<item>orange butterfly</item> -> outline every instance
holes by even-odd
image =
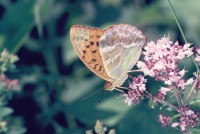
[[[128,76],[127,72],[131,70],[138,60],[141,54],[142,47],[145,43],[145,37],[142,32],[133,26],[126,24],[120,24],[118,25],[113,25],[103,30],[96,28],[92,28],[80,25],[75,25],[71,27],[70,32],[70,38],[73,46],[75,50],[79,57],[82,61],[90,70],[103,79],[107,81],[104,88],[111,91],[116,88],[121,86],[127,78]]]

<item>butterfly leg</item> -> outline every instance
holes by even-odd
[[[127,71],[127,73],[140,72],[140,70],[129,70],[131,71]]]
[[[116,87],[115,90],[119,91],[123,93],[125,92],[121,89],[123,89],[130,90],[126,87]]]

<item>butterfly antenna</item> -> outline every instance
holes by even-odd
[[[99,103],[100,103],[102,99],[105,92],[105,91],[104,89],[98,102]]]
[[[81,101],[85,101],[85,100],[99,92],[101,89],[99,89],[95,91],[89,95],[83,98]]]

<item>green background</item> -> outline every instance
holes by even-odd
[[[114,128],[118,134],[174,134],[179,132],[172,128],[163,128],[158,121],[158,114],[164,112],[158,109],[150,109],[147,99],[138,105],[127,106],[123,99],[115,100],[109,92],[106,92],[100,104],[98,104],[101,93],[101,91],[84,101],[80,100],[97,90],[103,90],[105,81],[94,75],[79,59],[72,47],[69,37],[69,30],[72,25],[79,24],[103,29],[111,25],[123,23],[133,25],[142,30],[148,41],[156,40],[169,35],[172,41],[179,40],[179,44],[185,44],[181,36],[170,9],[169,3],[165,0],[0,0],[0,51],[5,48],[19,56],[20,60],[17,64],[18,70],[10,75],[20,80],[21,92],[15,94],[8,105],[14,109],[13,116],[19,117],[20,121],[27,130],[26,134],[82,134],[87,130],[93,128],[97,119],[103,121],[108,128]],[[198,45],[200,38],[200,1],[196,0],[171,0],[178,18],[188,41],[193,43],[194,45]],[[157,92],[161,83],[153,81],[154,80],[148,77],[147,89],[151,90],[155,93]],[[195,68],[191,61],[185,61],[184,66],[190,71]],[[117,97],[121,97],[118,93],[114,93]]]

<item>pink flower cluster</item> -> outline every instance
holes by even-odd
[[[178,110],[180,111],[178,111],[180,116],[179,118],[179,122],[176,122],[172,123],[172,118],[169,116],[165,116],[161,114],[159,116],[159,120],[164,128],[165,127],[166,127],[170,125],[173,127],[179,127],[182,131],[186,131],[187,126],[188,127],[192,127],[192,128],[196,126],[197,126],[198,123],[200,119],[200,113],[192,111],[190,108],[183,106]]]
[[[146,89],[146,85],[144,84],[148,81],[145,79],[144,80],[144,76],[140,75],[138,76],[133,78],[132,84],[131,82],[129,85],[129,90],[127,94],[124,94],[125,98],[125,103],[128,103],[126,104],[131,105],[132,103],[133,102],[137,104],[141,102],[140,101],[143,97],[144,92]]]
[[[200,47],[192,48],[190,42],[180,46],[178,42],[173,43],[168,36],[160,39],[155,42],[152,41],[147,43],[144,47],[144,52],[143,50],[144,61],[138,61],[137,66],[141,72],[142,72],[146,75],[153,77],[158,81],[163,81],[166,86],[164,87],[160,87],[159,91],[157,95],[153,97],[154,98],[154,102],[158,102],[169,106],[170,107],[175,109],[179,113],[178,122],[172,122],[173,118],[169,116],[165,116],[161,114],[159,116],[159,120],[162,124],[163,127],[170,126],[175,127],[184,132],[191,128],[196,127],[200,120],[200,113],[192,111],[190,108],[186,107],[186,102],[190,99],[191,93],[192,95],[194,89],[200,90],[200,84],[199,71],[194,76],[197,78],[190,78],[186,80],[183,77],[187,71],[178,67],[181,60],[187,57],[193,56],[198,65],[200,65]],[[147,92],[145,83],[148,81],[141,75],[133,78],[133,80],[130,84],[128,93],[124,94],[125,98],[125,102],[130,106],[133,102],[137,104],[145,97],[151,96],[149,97],[152,98],[153,94]],[[177,106],[169,102],[165,99],[167,92],[175,93],[171,90],[176,89],[178,94],[176,98],[179,105]],[[186,97],[182,95],[187,86],[192,84],[190,91]],[[196,70],[199,70],[198,66]],[[179,101],[183,103],[179,103]]]
[[[195,60],[199,66],[200,64],[200,47],[194,47],[194,54]]]
[[[160,94],[162,97],[167,93],[165,92],[171,91],[172,87],[172,86],[176,86],[179,89],[185,89],[185,85],[186,86],[193,83],[193,78],[192,78],[188,80],[184,80],[183,77],[186,71],[185,69],[180,70],[178,67],[179,62],[185,58],[191,56],[193,53],[192,48],[190,48],[191,44],[187,43],[182,46],[180,46],[178,42],[173,43],[168,36],[163,38],[159,39],[156,43],[152,41],[145,45],[143,54],[144,56],[144,62],[140,61],[138,61],[137,65],[140,71],[141,71],[146,75],[153,77],[157,80],[163,81],[169,87],[165,88],[161,88],[160,90]]]
[[[166,127],[170,125],[171,123],[172,118],[169,116],[165,116],[161,114],[157,115],[159,116],[159,120],[164,128],[165,127]]]
[[[170,85],[174,82],[177,83],[181,80],[183,75],[185,74],[185,70],[184,69],[180,71],[179,72],[178,65],[179,61],[185,59],[183,58],[188,57],[192,55],[193,54],[192,50],[193,49],[189,47],[192,45],[188,43],[183,46],[180,46],[176,41],[173,45],[173,42],[171,42],[168,36],[167,38],[162,38],[160,39],[155,43],[152,41],[148,43],[147,44],[144,48],[145,51],[143,52],[144,58],[144,62],[139,61],[137,65],[140,69],[142,71],[146,74],[144,75],[149,75],[153,77],[155,77],[156,80],[160,80],[165,82],[165,84]]]
[[[19,90],[18,80],[16,79],[11,80],[7,78],[3,73],[1,76],[0,74],[0,79],[1,89],[6,89]]]
[[[197,126],[198,123],[200,119],[200,113],[192,111],[192,110],[187,107],[183,106],[178,110],[180,111],[178,111],[180,116],[179,118],[179,122],[176,122],[172,123],[172,118],[169,116],[165,116],[161,114],[159,116],[159,120],[164,128],[165,127],[166,127],[170,125],[173,127],[178,127],[183,131],[185,131],[187,127],[193,127]]]
[[[179,119],[180,122],[179,125],[182,131],[185,131],[187,126],[191,127],[193,127],[197,126],[198,123],[200,119],[200,113],[192,111],[190,108],[183,106],[179,109],[180,118]]]

